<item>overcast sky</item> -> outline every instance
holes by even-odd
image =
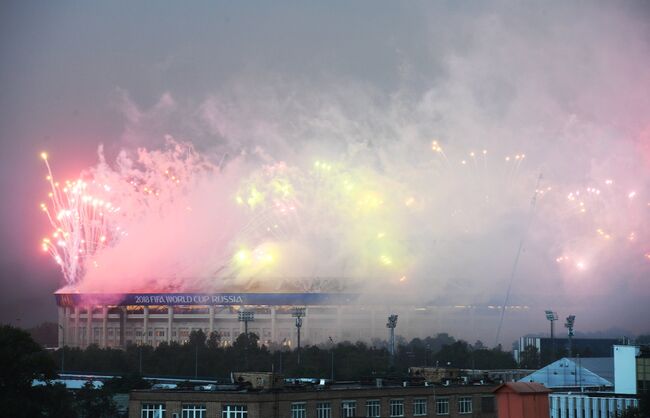
[[[634,185],[649,203],[647,177],[650,160],[650,65],[650,9],[647,2],[581,2],[570,6],[560,2],[484,2],[470,5],[460,2],[202,2],[67,2],[4,1],[0,7],[0,189],[3,203],[0,207],[0,321],[28,326],[55,317],[56,310],[52,293],[64,283],[54,262],[41,253],[39,243],[49,227],[38,206],[47,192],[40,152],[48,150],[59,177],[72,177],[97,162],[97,147],[103,143],[109,160],[121,149],[160,147],[166,134],[195,143],[200,150],[220,146],[236,151],[259,144],[272,154],[303,155],[308,143],[335,154],[351,149],[348,140],[326,142],[329,134],[362,130],[374,136],[389,130],[405,136],[406,125],[435,126],[435,118],[440,116],[440,132],[464,137],[455,140],[468,149],[481,134],[492,148],[525,149],[539,156],[531,173],[539,166],[580,179],[596,178],[599,170],[636,178]],[[618,303],[609,302],[585,330],[592,331],[616,326],[641,332],[650,312],[643,298],[650,295],[648,264],[635,262],[628,272],[621,272],[619,264],[608,264],[598,284],[629,277],[621,286]],[[563,142],[540,142],[550,129],[563,130]],[[558,157],[577,148],[586,154],[569,161]],[[268,140],[248,126],[270,126]],[[530,329],[531,333],[545,329],[543,316]],[[374,147],[382,148],[388,140],[377,138]],[[341,130],[320,127],[348,123]],[[648,220],[635,223],[647,232]],[[348,128],[360,119],[364,127]],[[309,138],[291,138],[299,132]]]

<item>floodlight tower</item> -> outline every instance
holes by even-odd
[[[241,309],[238,313],[238,321],[240,322],[244,322],[245,333],[247,337],[248,335],[248,323],[254,321],[254,311],[241,311]]]
[[[574,335],[574,327],[575,315],[571,315],[566,318],[565,326],[568,330],[569,350],[568,357],[572,357],[572,338]]]
[[[292,315],[295,319],[295,324],[297,331],[297,361],[299,365],[301,362],[301,335],[302,319],[305,315],[306,309],[303,307],[294,308],[294,311]]]
[[[547,310],[545,311],[546,317],[546,319],[550,321],[550,334],[552,346],[552,361],[556,360],[555,359],[555,349],[554,328],[554,322],[558,320],[558,316],[557,313],[551,310]]]
[[[394,332],[397,325],[398,315],[396,314],[391,314],[388,318],[388,322],[386,326],[389,330],[389,351],[392,364],[393,363],[395,354],[395,336]]]

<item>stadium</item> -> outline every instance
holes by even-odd
[[[248,331],[259,335],[261,343],[295,346],[297,342],[296,308],[304,309],[300,336],[303,344],[315,344],[328,342],[385,340],[387,336],[386,323],[388,315],[395,313],[400,316],[396,333],[406,338],[424,337],[453,328],[458,330],[483,327],[494,328],[493,320],[499,313],[500,306],[481,306],[449,305],[431,302],[420,303],[407,295],[371,295],[339,292],[229,293],[175,293],[171,292],[111,294],[59,291],[54,294],[58,306],[59,346],[84,347],[93,344],[103,347],[123,348],[130,344],[147,344],[156,346],[163,342],[186,342],[193,330],[201,330],[207,335],[217,332],[223,345],[231,344],[248,327]],[[241,312],[252,312],[253,318],[246,324],[242,319]],[[529,310],[524,306],[509,306],[508,310]]]

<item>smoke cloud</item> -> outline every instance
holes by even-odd
[[[74,278],[74,288],[84,291],[221,290],[270,290],[310,288],[305,279],[318,279],[322,289],[351,290],[370,294],[417,295],[418,302],[484,306],[503,304],[508,286],[513,286],[509,303],[537,311],[545,306],[558,306],[589,315],[594,324],[614,325],[605,318],[611,311],[630,319],[629,326],[639,329],[648,315],[650,259],[650,94],[649,25],[631,9],[614,9],[611,5],[502,5],[495,10],[474,6],[439,6],[422,10],[427,25],[419,27],[412,45],[384,40],[397,56],[391,83],[356,77],[341,77],[326,68],[313,78],[246,71],[203,97],[186,98],[167,92],[151,107],[138,106],[126,90],[119,90],[114,101],[126,120],[119,156],[81,174],[86,180],[111,187],[101,194],[120,210],[110,215],[110,242],[94,254],[86,254],[84,277]],[[518,246],[523,242],[522,252],[513,275]]]

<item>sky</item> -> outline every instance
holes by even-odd
[[[4,202],[0,209],[0,321],[27,326],[56,317],[53,292],[67,283],[57,264],[41,250],[41,239],[53,229],[38,204],[47,200],[46,168],[38,155],[45,150],[57,179],[100,178],[118,192],[123,216],[114,222],[130,230],[127,238],[113,234],[108,246],[91,260],[108,268],[84,271],[76,284],[85,290],[143,290],[148,286],[222,290],[230,286],[277,286],[278,277],[344,277],[343,286],[364,293],[393,292],[439,303],[485,306],[502,304],[510,286],[509,304],[528,307],[524,313],[506,313],[502,336],[505,343],[523,333],[545,331],[544,308],[577,315],[577,329],[587,333],[616,328],[635,333],[649,332],[650,264],[650,7],[644,2],[485,2],[477,5],[454,2],[252,2],[244,4],[228,2],[65,2],[49,3],[8,1],[0,5],[0,186]],[[157,184],[165,199],[145,200],[124,181],[135,176]],[[499,319],[492,312],[485,320],[490,332],[440,329],[465,338],[492,338]],[[161,182],[157,167],[172,165],[185,174],[180,189]],[[300,212],[286,222],[273,211],[277,201]],[[280,260],[273,267],[235,264],[248,257]],[[273,194],[278,181],[290,183],[293,195],[279,197]],[[266,234],[257,222],[280,223],[282,233]],[[364,190],[350,195],[333,185],[349,184]],[[253,189],[266,191],[261,204],[249,201]]]

